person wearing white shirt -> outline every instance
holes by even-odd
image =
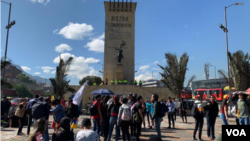
[[[79,131],[75,136],[75,141],[100,141],[98,134],[95,131],[91,130],[91,120],[88,118],[84,118],[82,122],[82,129],[84,130]]]
[[[166,104],[168,107],[168,113],[169,127],[167,128],[171,128],[171,121],[172,119],[173,126],[173,130],[175,128],[174,124],[174,120],[173,115],[175,111],[175,104],[172,100],[170,96],[168,99],[168,103]]]
[[[179,103],[178,99],[173,98],[173,101],[175,105],[175,110],[173,114],[174,118],[175,122],[176,120],[176,116],[178,112],[179,104]]]

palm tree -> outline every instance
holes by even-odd
[[[250,84],[250,57],[247,52],[245,55],[244,52],[240,50],[232,54],[230,51],[228,54],[230,62],[229,64],[230,66],[230,80],[232,80],[231,85],[229,86],[234,86],[237,91],[244,91],[249,88]],[[224,74],[222,70],[217,71],[227,80],[228,85],[229,83],[227,78],[229,78]]]
[[[180,102],[181,96],[181,92],[183,89],[183,87],[185,80],[186,71],[188,70],[187,66],[189,58],[189,56],[185,53],[179,58],[178,59],[177,55],[170,53],[166,53],[165,56],[167,64],[165,67],[162,66],[158,64],[158,65],[163,71],[163,72],[159,74],[161,75],[163,79],[161,80],[172,93],[177,95],[177,97],[179,100]],[[186,89],[189,85],[191,81],[192,82],[195,78],[195,76],[192,76],[188,81],[188,83]]]
[[[2,78],[1,79],[1,87],[3,88],[7,88],[12,89],[13,87],[13,85],[7,81]],[[4,58],[1,58],[1,72],[3,72],[3,70],[6,66],[11,65],[11,60],[4,60]]]
[[[60,63],[59,61],[59,66],[57,66],[56,70],[56,74],[55,78],[51,78],[48,80],[50,80],[53,87],[54,93],[57,97],[63,97],[63,93],[64,94],[67,92],[72,92],[72,93],[76,91],[73,88],[69,87],[69,84],[70,80],[67,81],[66,78],[68,70],[69,72],[70,65],[73,59],[73,57],[71,57],[67,60],[65,62],[62,58],[61,60],[61,56],[59,54]]]

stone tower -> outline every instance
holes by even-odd
[[[104,2],[105,10],[105,35],[104,58],[104,65],[103,80],[108,79],[108,83],[110,84],[111,80],[124,80],[126,79],[129,83],[131,80],[134,81],[135,69],[134,71],[135,64],[135,60],[134,62],[135,56],[135,12],[137,3],[133,3],[132,0],[129,2],[121,0],[116,2],[111,2],[111,0],[108,2]],[[120,65],[116,59],[120,46],[121,48],[124,59],[122,59]],[[125,45],[121,44],[125,41]]]

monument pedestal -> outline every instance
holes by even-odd
[[[115,71],[115,79],[118,80],[123,80],[123,65],[121,64],[117,64]]]

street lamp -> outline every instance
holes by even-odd
[[[227,31],[228,33],[227,25],[226,10],[226,8],[228,8],[234,5],[243,5],[243,3],[236,3],[232,4],[226,7],[224,7],[224,11],[225,21],[225,27],[221,24],[219,24],[219,27],[225,32],[226,36],[226,44],[227,54],[227,58],[228,72],[228,76],[229,90],[229,96],[230,94],[229,103],[230,103],[232,95],[231,92],[230,84],[230,80],[229,65],[228,50],[228,38]],[[230,114],[232,114],[231,111],[232,110],[230,110]],[[230,105],[230,109],[231,109],[231,103]]]
[[[1,2],[2,2],[9,5],[10,6],[9,9],[8,24],[6,27],[7,31],[6,45],[5,52],[4,61],[6,61],[7,55],[8,40],[9,33],[9,29],[14,25],[15,25],[15,20],[11,22],[10,22],[11,8],[11,3],[8,3],[4,1],[0,1]],[[2,73],[3,76],[2,77],[4,81],[5,67],[3,70],[3,75]]]

